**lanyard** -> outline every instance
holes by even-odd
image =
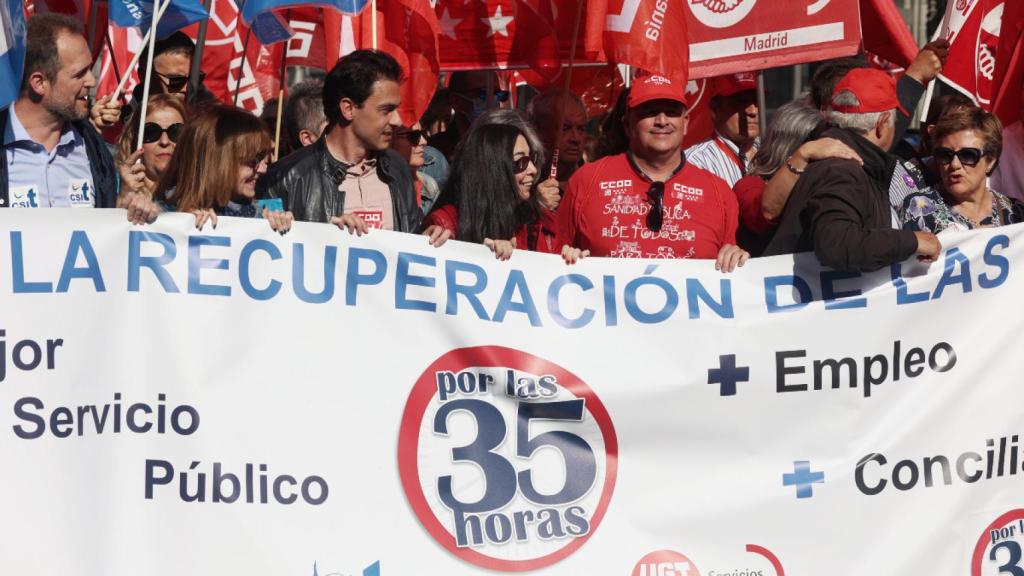
[[[739,169],[741,176],[745,171],[745,166],[736,153],[727,145],[722,142],[720,137],[716,135],[714,138],[715,143],[724,154],[735,162]]]

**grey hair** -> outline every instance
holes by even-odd
[[[770,176],[783,167],[784,163],[799,147],[822,121],[821,114],[812,103],[809,96],[805,95],[798,99],[783,105],[776,111],[760,145],[748,168],[747,175]]]
[[[493,124],[510,125],[518,129],[524,136],[535,159],[535,165],[539,167],[546,163],[546,149],[535,128],[518,110],[503,108],[489,110],[474,121],[473,127]]]
[[[838,127],[852,130],[861,134],[867,134],[874,129],[882,115],[888,113],[888,122],[891,128],[895,126],[895,109],[880,112],[866,113],[846,113],[838,112],[830,108],[826,115],[827,119]],[[833,95],[831,102],[832,106],[860,106],[859,100],[853,92],[844,90]]]

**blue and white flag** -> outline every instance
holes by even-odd
[[[159,19],[157,26],[157,39],[165,38],[174,32],[194,23],[210,17],[208,13],[198,0],[170,0],[170,5]],[[111,20],[120,27],[139,27],[144,35],[151,27],[154,2],[142,0],[110,0],[109,12]]]
[[[361,12],[369,2],[369,0],[245,0],[242,9],[243,20],[248,24],[253,23],[254,19],[260,14],[280,8],[302,5],[311,5],[331,7],[336,9],[344,14],[355,15]]]
[[[17,97],[21,84],[24,63],[26,26],[22,4],[22,0],[4,0],[0,5],[0,109],[8,107]]]

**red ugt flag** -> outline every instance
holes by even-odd
[[[995,85],[995,96],[992,110],[1003,122],[1006,127],[1021,119],[1021,87],[1024,80],[1024,2],[1008,2],[1004,8],[996,62]]]
[[[664,0],[594,0],[588,4],[586,26],[586,50],[600,59],[602,54],[608,61],[625,64],[668,77],[685,85],[687,81],[687,71],[689,59],[689,44],[687,40],[685,7],[683,2]],[[686,2],[699,2],[703,0],[682,0]]]

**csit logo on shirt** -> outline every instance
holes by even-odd
[[[93,185],[90,179],[70,179],[68,186],[68,196],[72,207],[93,207],[95,201]]]
[[[16,186],[10,188],[10,204],[12,208],[39,208],[37,187],[33,185],[28,186]]]

